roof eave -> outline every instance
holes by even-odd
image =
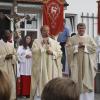
[[[43,2],[33,2],[21,1],[17,1],[17,3],[21,3],[30,4],[43,5]],[[64,4],[64,7],[70,6],[69,5],[66,1]]]

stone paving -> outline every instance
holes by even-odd
[[[100,94],[97,94],[96,92],[95,96],[95,100],[100,100]],[[28,100],[30,99],[21,98],[16,99],[19,100]],[[38,98],[36,99],[34,100],[41,100]]]
[[[95,100],[100,100],[100,94],[97,94],[96,92],[95,96]]]

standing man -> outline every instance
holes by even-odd
[[[40,96],[43,89],[46,83],[50,80],[56,77],[62,77],[62,71],[61,58],[62,56],[61,47],[57,41],[49,37],[49,27],[47,25],[43,25],[45,26],[42,26],[40,31],[41,31],[42,38],[36,39],[34,41],[32,46],[33,58],[32,76],[32,96],[33,94],[33,97],[38,89],[39,96]]]
[[[66,57],[65,46],[67,40],[69,36],[69,30],[66,26],[65,23],[66,25],[66,20],[64,18],[64,28],[63,32],[60,32],[58,37],[57,41],[60,42],[62,53],[62,57],[61,61],[63,65],[63,67],[62,71],[65,72],[65,71],[66,67],[65,69],[66,65],[66,59],[67,61]],[[67,65],[67,67],[68,67],[68,66]]]
[[[16,84],[15,86],[16,82],[15,79],[16,65],[16,55],[15,50],[13,44],[9,42],[10,36],[11,36],[11,32],[8,30],[2,30],[1,33],[0,48],[0,69],[6,72],[9,76],[8,76],[10,79],[11,84],[10,82],[11,86],[11,95],[10,100],[15,100],[16,98]]]
[[[84,23],[79,23],[77,26],[77,28],[78,34],[73,36],[73,37],[70,38],[70,41],[69,41],[72,47],[72,57],[70,66],[71,68],[71,78],[76,82],[79,84],[80,92],[80,100],[94,100],[94,79],[95,75],[96,61],[96,44],[94,40],[92,38],[85,34],[86,27]]]

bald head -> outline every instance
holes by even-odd
[[[50,30],[48,25],[44,25],[42,26],[40,32],[41,30],[41,34],[43,38],[49,37],[49,30]]]

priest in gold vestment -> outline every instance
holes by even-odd
[[[14,45],[13,44],[9,42],[9,37],[11,34],[9,30],[2,30],[0,34],[1,39],[0,42],[0,70],[1,70],[5,71],[10,79],[11,89],[11,95],[10,100],[15,100],[16,98],[16,82],[15,78],[16,70],[16,53],[14,47]]]
[[[33,58],[32,76],[32,93],[33,97],[36,93],[36,91],[38,91],[38,95],[40,96],[43,89],[46,83],[50,80],[56,77],[62,77],[62,69],[61,58],[62,56],[61,47],[57,41],[49,37],[49,27],[46,25],[45,25],[41,27],[41,32],[42,38],[36,39],[34,41],[32,46]]]
[[[86,27],[84,23],[79,23],[77,26],[77,28],[78,34],[74,36],[69,39],[69,43],[71,47],[71,52],[69,51],[71,55],[70,64],[71,73],[71,77],[75,82],[79,83],[80,93],[80,100],[94,100],[94,81],[96,66],[97,65],[96,62],[96,44],[94,40],[89,36],[85,34],[85,31]]]

